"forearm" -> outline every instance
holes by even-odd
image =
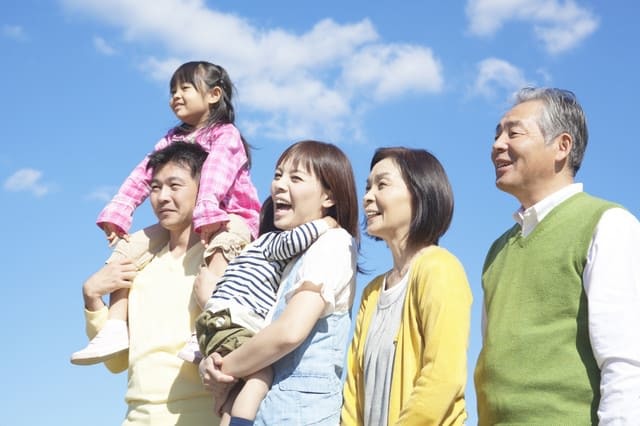
[[[223,373],[236,377],[244,377],[270,365],[295,349],[304,341],[319,318],[324,308],[324,301],[318,292],[310,290],[303,290],[297,292],[289,301],[282,315],[239,348],[224,357],[222,368]]]
[[[290,230],[283,231],[276,234],[266,245],[263,250],[266,258],[272,260],[288,260],[303,252],[323,234],[330,228],[327,223],[323,218],[297,226]]]

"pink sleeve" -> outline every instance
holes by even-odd
[[[150,192],[151,172],[147,170],[148,156],[139,163],[125,180],[115,196],[105,207],[100,213],[96,222],[98,226],[102,228],[102,224],[107,223],[111,223],[119,227],[122,232],[128,233],[132,222],[133,211],[147,198]],[[155,145],[154,152],[167,146],[171,141],[166,136]]]
[[[194,227],[197,233],[205,225],[228,221],[228,213],[221,207],[229,197],[237,177],[242,170],[247,167],[247,158],[239,132],[235,126],[229,125],[218,126],[200,135],[197,142],[206,149],[209,153],[201,172],[199,193],[194,212]]]

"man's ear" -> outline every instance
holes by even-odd
[[[573,141],[572,136],[565,132],[561,134],[557,137],[555,142],[557,145],[556,157],[556,161],[563,161],[568,159],[570,153],[573,145]]]
[[[208,90],[205,96],[205,101],[210,104],[215,104],[219,102],[222,96],[222,89],[218,86],[213,87],[213,88]]]

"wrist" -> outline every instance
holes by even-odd
[[[83,288],[83,292],[84,306],[86,310],[91,311],[97,311],[101,309],[106,306],[103,300],[101,295],[92,292],[88,289],[86,285]]]

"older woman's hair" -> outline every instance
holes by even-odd
[[[454,205],[453,193],[447,176],[443,167],[436,157],[426,150],[401,147],[388,147],[377,149],[371,161],[370,170],[383,159],[389,158],[397,165],[403,179],[411,195],[412,219],[407,239],[407,245],[414,248],[433,244],[437,245],[441,236],[445,234],[452,220]]]
[[[588,141],[588,132],[585,114],[574,93],[570,91],[556,88],[538,88],[526,87],[515,94],[515,105],[530,101],[540,101],[543,106],[537,123],[547,144],[563,133],[569,134],[573,142],[569,157],[569,164],[574,176],[580,168]]]

